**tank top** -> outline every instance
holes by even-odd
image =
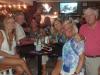
[[[4,31],[2,30],[0,30],[2,32],[3,36],[4,39],[2,43],[1,48],[0,50],[12,55],[15,55],[15,49],[16,45],[15,36],[13,39],[11,49],[8,42],[7,37]]]

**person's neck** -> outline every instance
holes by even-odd
[[[70,40],[74,37],[72,36],[68,36],[67,39]]]
[[[5,29],[6,33],[8,34],[13,33],[13,30],[7,29]]]
[[[20,25],[22,24],[18,22],[17,22],[16,23]]]
[[[61,27],[58,31],[59,34],[62,34],[62,30]]]

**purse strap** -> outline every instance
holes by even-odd
[[[73,40],[71,40],[71,47],[75,54],[78,55],[78,53],[74,47],[75,45]]]

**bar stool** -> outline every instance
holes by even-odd
[[[0,75],[13,75],[13,72],[11,68],[9,69],[8,69],[0,71]]]

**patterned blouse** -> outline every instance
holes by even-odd
[[[68,40],[67,40],[64,45],[63,48],[62,57],[62,61],[63,61],[61,73],[63,72],[63,74],[61,75],[65,75],[67,73],[69,75],[73,74],[75,71],[77,67],[79,60],[79,56],[83,53],[84,47],[84,42],[82,41],[77,41],[73,38]]]

